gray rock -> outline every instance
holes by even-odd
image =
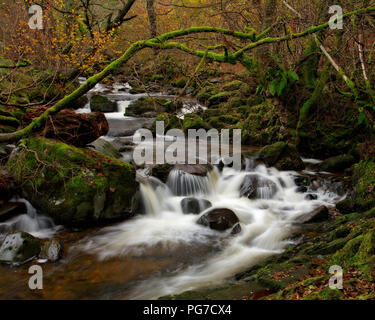
[[[241,186],[240,191],[240,197],[246,197],[250,199],[270,199],[276,194],[277,190],[277,184],[272,181],[257,174],[248,174],[245,178]]]
[[[5,238],[0,248],[0,262],[10,264],[16,264],[16,265],[25,263],[38,256],[40,252],[41,248],[40,242],[38,239],[27,233],[22,231],[15,231],[8,234]]]
[[[47,243],[42,246],[41,251],[39,257],[41,259],[46,259],[52,262],[56,262],[56,261],[60,260],[63,254],[63,244],[57,239],[54,238],[50,240]]]
[[[181,204],[182,210],[184,214],[199,214],[212,206],[211,202],[205,199],[199,199],[191,197],[192,198],[186,198],[182,199]]]
[[[303,224],[312,223],[322,222],[328,220],[330,216],[328,208],[325,206],[320,206],[311,212],[304,215],[298,218],[297,221],[298,222]]]

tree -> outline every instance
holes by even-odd
[[[267,31],[255,36],[253,32],[248,33],[244,32],[235,32],[231,30],[213,27],[193,27],[181,30],[170,32],[149,40],[138,41],[134,43],[126,50],[122,56],[108,65],[105,69],[91,77],[77,89],[59,101],[53,106],[45,111],[41,116],[33,120],[27,127],[12,133],[0,134],[0,142],[14,141],[32,133],[35,129],[40,128],[49,117],[63,109],[94,87],[98,83],[123,64],[127,62],[137,53],[145,48],[160,49],[176,49],[192,55],[220,62],[225,62],[235,64],[239,62],[247,66],[248,60],[247,52],[268,44],[285,42],[305,37],[316,33],[329,27],[329,22],[311,27],[301,32],[288,34],[288,35],[277,37],[267,37]],[[172,41],[179,37],[204,33],[210,33],[228,36],[250,42],[232,54],[224,47],[224,53],[217,53],[213,51],[216,49],[223,49],[223,46],[216,46],[211,50],[199,51],[191,48],[182,43]],[[343,18],[353,17],[351,16],[375,12],[375,7],[360,9],[344,14]]]

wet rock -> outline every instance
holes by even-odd
[[[345,155],[341,155],[327,159],[324,161],[319,165],[319,169],[320,171],[331,172],[341,172],[355,164],[357,159],[352,155],[350,154],[343,154]]]
[[[299,186],[298,188],[297,186],[296,192],[299,193],[306,193],[308,190],[306,186]]]
[[[137,215],[143,215],[147,213],[144,204],[142,195],[139,189],[134,196],[133,198],[132,205],[132,212]]]
[[[122,158],[122,154],[109,142],[102,138],[99,138],[90,144],[90,146],[89,146],[91,150],[98,152],[111,157],[119,159]]]
[[[178,170],[192,175],[199,176],[203,176],[201,177],[207,176],[208,172],[208,171],[207,167],[199,164],[195,165],[180,164],[176,164],[173,168],[173,170]]]
[[[176,105],[169,101],[163,98],[157,98],[143,97],[137,100],[136,100],[129,105],[126,110],[125,115],[128,116],[136,117],[153,118],[157,115],[161,113],[168,112],[172,112],[176,111]]]
[[[161,181],[165,183],[166,183],[170,172],[173,168],[173,165],[167,164],[162,164],[158,165],[152,166],[151,175],[157,178]]]
[[[321,222],[328,220],[329,218],[330,217],[328,208],[325,206],[320,206],[311,212],[302,216],[297,219],[297,222],[304,224],[310,223],[314,223]]]
[[[300,175],[302,176],[297,176],[294,180],[295,184],[299,187],[305,186],[303,187],[305,187],[309,186],[311,182],[311,178],[308,176],[304,176]]]
[[[198,219],[197,223],[210,228],[214,230],[220,231],[224,231],[228,229],[232,228],[240,221],[236,215],[232,210],[223,208],[217,208],[219,209],[214,209],[206,213]]]
[[[10,202],[4,203],[2,204],[0,200],[0,223],[10,219],[20,214],[24,214],[27,213],[27,209],[25,204],[22,202]]]
[[[0,262],[4,263],[13,264],[22,264],[38,256],[41,248],[40,241],[36,238],[26,232],[18,231],[7,234],[0,248]]]
[[[236,235],[240,233],[241,233],[242,229],[241,225],[239,224],[241,223],[237,223],[233,228],[231,232],[231,235]]]
[[[257,174],[248,174],[245,178],[241,186],[240,191],[240,197],[246,197],[252,200],[260,198],[265,199],[269,199],[273,197],[277,191],[277,184],[272,181]]]
[[[258,159],[264,161],[267,166],[274,167],[280,170],[292,170],[299,171],[305,169],[305,166],[295,146],[284,142],[277,142],[277,143],[267,146],[260,150],[257,156]]]
[[[184,214],[199,214],[212,206],[211,202],[205,199],[189,198],[186,198],[182,199],[181,204],[182,210]]]
[[[55,238],[53,238],[43,245],[39,256],[40,259],[46,259],[51,262],[55,262],[61,259],[63,255],[63,243],[59,240]]]
[[[309,201],[316,200],[318,199],[318,196],[314,194],[307,194],[305,197],[306,200],[311,200]]]
[[[60,142],[39,137],[35,138],[24,139],[17,149],[12,153],[8,162],[8,170],[14,177],[16,181],[21,187],[24,197],[35,207],[52,217],[57,224],[61,224],[84,227],[92,224],[103,223],[128,218],[132,216],[131,208],[132,200],[138,186],[135,169],[132,165],[94,152],[87,149],[80,149]]]
[[[91,111],[95,112],[98,111],[106,113],[115,112],[117,111],[117,103],[115,102],[110,101],[107,97],[99,95],[95,95],[91,97],[90,102],[90,107]]]
[[[78,147],[83,147],[91,143],[100,137],[107,134],[109,130],[109,125],[103,113],[95,112],[84,114],[80,114],[68,109],[61,111],[47,120],[45,126],[38,132],[41,136],[58,140],[71,144]],[[22,126],[26,126],[36,117],[40,116],[47,108],[45,107],[40,107],[27,113],[23,119]]]

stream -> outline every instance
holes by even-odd
[[[124,222],[105,227],[73,232],[54,225],[51,219],[38,212],[25,200],[28,210],[26,214],[0,224],[0,239],[10,230],[21,229],[41,238],[49,238],[54,235],[64,240],[64,258],[56,264],[48,263],[42,264],[44,275],[44,289],[33,292],[27,286],[29,276],[27,272],[29,265],[14,267],[0,265],[0,299],[153,299],[194,289],[218,286],[232,280],[233,276],[273,255],[280,254],[296,240],[292,237],[297,219],[322,205],[332,208],[345,197],[341,176],[317,172],[315,168],[318,160],[304,158],[307,168],[304,172],[282,171],[256,164],[248,158],[245,170],[239,171],[226,167],[221,171],[216,168],[206,177],[202,177],[172,172],[165,184],[155,178],[151,178],[149,183],[141,183],[141,193],[146,213]],[[154,119],[126,117],[124,113],[128,105],[146,94],[128,94],[129,86],[116,84],[110,88],[100,84],[90,91],[88,95],[99,93],[118,103],[118,112],[106,114],[110,129],[106,140],[130,139],[135,132],[145,124],[151,123]],[[240,220],[241,232],[235,235],[230,232],[219,232],[196,223],[199,217],[212,208],[225,208],[233,210]],[[198,214],[184,214],[181,205],[182,199],[194,197],[202,202],[209,201],[212,207]],[[255,200],[240,196],[241,186],[246,179],[255,176],[262,182],[257,190]],[[302,174],[319,178],[320,183],[303,193],[299,192],[294,179]],[[204,107],[188,97],[181,115]],[[258,149],[249,147],[243,149],[250,155]],[[90,112],[89,104],[77,112]],[[123,152],[123,160],[129,159],[129,152]],[[158,92],[152,96],[171,98]],[[314,196],[314,201],[306,198],[306,193]]]

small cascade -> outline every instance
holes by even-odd
[[[198,176],[187,173],[180,170],[172,170],[168,178],[167,185],[171,190],[173,194],[178,196],[201,195],[207,195],[211,192],[212,188],[212,182],[209,176]]]
[[[51,218],[38,213],[36,209],[25,199],[17,199],[14,201],[25,203],[27,209],[27,213],[19,215],[3,223],[0,223],[0,235],[4,236],[6,233],[17,230],[21,230],[27,232],[36,237],[41,238],[49,238],[56,232],[61,228],[56,226]]]
[[[227,167],[212,170],[208,176],[196,176],[180,170],[171,170],[166,184],[152,177],[142,180],[141,191],[146,214],[112,227],[103,229],[101,234],[85,240],[79,250],[97,254],[100,259],[108,259],[122,255],[129,256],[146,257],[157,252],[162,256],[176,257],[177,261],[174,269],[169,268],[162,274],[155,275],[136,283],[123,296],[128,299],[155,299],[163,295],[175,294],[208,286],[216,286],[235,274],[243,271],[270,256],[281,253],[291,243],[292,225],[294,221],[303,215],[308,214],[321,205],[331,206],[343,198],[320,187],[315,192],[317,199],[307,200],[304,193],[299,193],[295,180],[297,172],[284,172],[253,162],[248,162],[247,170],[240,171]],[[217,231],[196,222],[211,210],[228,209],[234,212],[240,222],[240,232],[234,235],[224,232]],[[190,256],[190,252],[197,252],[202,247],[200,254]]]

